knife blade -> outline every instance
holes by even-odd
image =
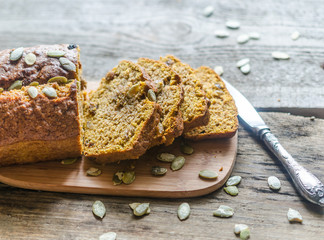
[[[233,98],[237,107],[238,111],[239,121],[246,123],[243,125],[252,130],[252,132],[260,138],[271,151],[280,161],[283,165],[291,177],[296,188],[302,197],[309,201],[322,207],[324,207],[324,186],[322,182],[314,175],[309,171],[302,166],[287,152],[279,142],[277,138],[273,135],[268,127],[252,105],[239,91],[228,82],[226,80],[222,79]]]

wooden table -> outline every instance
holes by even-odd
[[[225,71],[223,76],[239,89],[257,108],[278,113],[261,113],[263,117],[287,150],[306,167],[324,181],[324,120],[298,116],[278,112],[287,111],[308,116],[324,117],[324,90],[323,83],[324,71],[321,67],[324,61],[323,30],[324,9],[320,1],[241,1],[133,1],[93,1],[71,0],[48,1],[34,0],[17,2],[0,0],[0,49],[41,44],[68,43],[77,43],[81,46],[85,78],[89,81],[98,80],[122,59],[134,60],[139,57],[157,58],[168,53],[174,54],[194,67],[222,65]],[[99,196],[31,191],[0,185],[0,239],[96,239],[104,232],[113,231],[118,234],[118,239],[236,239],[233,230],[234,224],[241,222],[251,227],[251,239],[324,239],[323,221],[324,217],[323,209],[304,201],[296,192],[287,173],[273,156],[248,132],[240,127],[237,161],[232,175],[241,175],[243,179],[239,186],[240,194],[235,197],[229,196],[221,189],[203,197],[188,199],[157,199]],[[151,203],[152,214],[139,219],[133,217],[127,204],[138,201]],[[228,30],[231,36],[226,39],[214,38],[214,30],[225,29],[224,24],[229,18],[241,21],[241,30]],[[213,217],[212,212],[222,203],[236,209],[233,218],[223,219]],[[91,211],[92,202],[99,199],[106,205],[107,215],[102,221],[95,219]],[[191,217],[182,223],[177,219],[176,212],[178,205],[183,202],[188,202],[192,209]],[[261,38],[242,45],[236,43],[237,35],[250,32],[260,32]],[[286,215],[289,207],[298,210],[304,218],[303,224],[289,224]],[[243,75],[235,66],[237,60],[250,57],[252,69],[250,75]],[[267,178],[272,175],[278,176],[283,186],[278,193],[268,189]],[[271,56],[272,51],[283,51],[290,54],[291,59],[286,61],[274,61]],[[202,16],[203,8],[209,5],[215,6],[215,13],[209,18]],[[290,34],[296,30],[302,34],[297,41],[291,40]]]

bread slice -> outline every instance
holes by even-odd
[[[183,122],[182,115],[180,110],[180,106],[183,100],[183,91],[181,85],[181,80],[179,76],[169,67],[165,64],[161,62],[154,60],[146,58],[139,58],[137,64],[144,68],[145,72],[147,73],[154,83],[157,90],[156,96],[157,102],[162,108],[162,112],[160,120],[161,127],[162,131],[157,134],[152,140],[151,147],[157,145],[163,144],[168,145],[172,144],[175,138],[182,135],[183,129]]]
[[[199,79],[197,79],[193,73],[193,69],[187,64],[183,63],[175,57],[171,55],[168,55],[160,58],[160,61],[165,63],[169,66],[181,77],[184,94],[184,99],[182,103],[180,108],[182,113],[184,125],[184,133],[196,127],[206,125],[209,119],[209,110],[208,112],[209,102],[206,97]]]
[[[202,66],[195,70],[193,74],[203,83],[203,88],[205,92],[211,103],[209,110],[210,114],[210,119],[208,125],[196,128],[184,134],[185,138],[194,140],[198,140],[214,138],[226,138],[231,137],[235,134],[238,127],[237,110],[235,103],[232,97],[229,93],[224,83],[216,73],[211,69],[207,67]]]
[[[84,130],[84,156],[92,158],[99,163],[105,163],[128,159],[135,159],[144,154],[150,145],[150,141],[154,136],[160,119],[161,107],[155,102],[148,99],[148,91],[153,88],[151,79],[149,79],[138,65],[129,61],[121,61],[118,66],[112,69],[102,80],[98,89],[89,95],[89,100],[85,103],[84,114],[85,123]]]

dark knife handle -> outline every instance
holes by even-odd
[[[322,182],[315,176],[310,172],[299,164],[283,147],[279,142],[277,138],[273,135],[269,129],[265,129],[260,132],[260,136],[266,145],[281,162],[288,172],[292,179],[296,187],[300,194],[311,202],[324,207],[324,186]]]

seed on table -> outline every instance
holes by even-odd
[[[300,37],[300,33],[297,31],[293,32],[291,35],[291,39],[295,41],[296,40]]]
[[[122,172],[116,172],[113,176],[113,180],[112,178],[113,184],[114,186],[122,184],[122,178],[124,173]]]
[[[57,96],[57,94],[54,88],[50,87],[44,87],[42,91],[46,96],[52,98],[56,98]]]
[[[12,84],[11,85],[8,89],[8,91],[16,89],[18,90],[22,88],[22,81],[21,80],[17,80]]]
[[[219,176],[218,175],[215,171],[209,170],[202,170],[199,172],[199,176],[202,178],[207,179],[215,179]]]
[[[107,232],[109,233],[105,233],[101,235],[100,234],[99,240],[116,240],[117,234],[114,232]]]
[[[25,57],[24,59],[26,64],[30,66],[34,64],[36,61],[36,55],[32,53],[28,53]]]
[[[255,40],[259,40],[260,38],[260,34],[256,32],[252,32],[248,34],[250,38],[250,39]]]
[[[205,17],[209,17],[213,14],[214,10],[214,7],[212,6],[208,6],[203,10],[203,14]]]
[[[32,99],[36,98],[38,94],[38,92],[37,88],[36,88],[32,86],[30,87],[29,87],[27,91],[29,95]]]
[[[173,162],[173,161],[176,157],[176,156],[170,153],[161,153],[157,155],[157,159],[160,161],[165,162]]]
[[[185,143],[181,143],[180,148],[181,148],[181,152],[185,154],[190,155],[194,152],[194,149],[189,145]]]
[[[240,234],[240,238],[241,240],[245,240],[249,238],[250,236],[250,229],[248,228],[241,230]]]
[[[250,65],[251,64],[247,64],[245,65],[241,67],[240,66],[240,70],[243,74],[247,74],[250,73],[251,68]]]
[[[276,52],[272,52],[272,57],[277,60],[288,60],[290,57],[287,53],[283,52],[275,51]]]
[[[152,175],[157,176],[165,175],[167,171],[167,169],[163,167],[157,166],[153,166],[151,171]]]
[[[127,171],[125,172],[124,173],[122,179],[121,179],[123,183],[127,185],[133,183],[135,179],[135,171]]]
[[[129,207],[133,210],[142,203],[135,202],[130,204],[129,203]]]
[[[240,234],[241,231],[245,229],[248,229],[248,226],[244,224],[235,224],[234,229],[234,233],[236,234]]]
[[[213,212],[213,215],[219,217],[223,218],[227,218],[233,216],[234,212],[234,209],[228,206],[224,205],[220,205],[218,209]]]
[[[297,222],[302,223],[303,220],[301,214],[296,210],[289,208],[288,213],[287,211],[287,215],[289,222]]]
[[[214,70],[216,73],[217,74],[220,76],[222,76],[224,72],[223,67],[221,66],[215,66]]]
[[[92,211],[94,215],[102,219],[105,215],[106,213],[106,209],[104,205],[101,201],[98,200],[94,202],[92,206]]]
[[[224,30],[218,30],[214,32],[214,35],[219,38],[225,38],[229,37],[229,32]]]
[[[240,22],[232,20],[228,21],[227,21],[225,25],[226,25],[227,28],[232,29],[239,29],[240,27]]]
[[[69,165],[74,163],[79,159],[75,158],[70,158],[72,159],[67,159],[61,160],[61,164],[65,165]]]
[[[275,190],[279,190],[281,188],[281,184],[279,179],[278,178],[274,176],[270,176],[268,179],[268,184],[271,189]]]
[[[232,196],[234,196],[238,195],[239,192],[237,187],[235,186],[228,186],[224,188],[225,192]]]
[[[233,186],[238,185],[241,181],[242,177],[240,176],[233,176],[229,178],[226,183],[226,186]]]
[[[181,221],[187,219],[189,216],[191,211],[190,209],[190,205],[187,203],[182,203],[178,208],[177,213],[178,217]]]
[[[15,61],[19,60],[22,56],[24,51],[24,48],[22,47],[18,47],[20,48],[17,48],[11,52],[9,57],[10,61]]]
[[[245,34],[241,34],[243,35],[239,35],[237,38],[237,42],[240,44],[243,44],[248,42],[250,38],[249,35]]]
[[[134,212],[133,212],[135,216],[142,216],[146,214],[149,208],[149,203],[141,203],[141,204],[137,206],[134,210]]]
[[[236,63],[236,65],[239,69],[240,68],[245,65],[248,64],[249,64],[250,60],[249,58],[245,58],[240,60]]]
[[[90,176],[97,176],[101,175],[102,171],[100,169],[92,167],[90,167],[86,172],[87,175]]]
[[[58,50],[53,50],[55,51],[49,51],[47,52],[47,56],[56,58],[63,57],[66,53],[66,52]]]
[[[178,156],[178,158],[177,156],[171,164],[171,170],[175,171],[179,170],[184,166],[185,162],[185,158],[182,156]]]

